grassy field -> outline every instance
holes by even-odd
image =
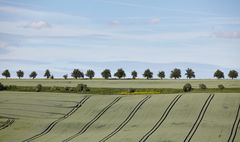
[[[87,95],[55,93],[35,93],[2,91],[0,94],[0,141],[7,142],[29,141],[40,142],[49,142],[68,141],[75,142],[79,141],[84,142],[102,142],[106,141],[113,142],[129,142],[138,141],[142,142],[146,141],[153,142],[181,142],[186,141],[203,142],[227,142],[228,140],[237,142],[240,141],[240,115],[237,116],[240,103],[240,93],[235,93],[227,94],[221,93],[213,95],[206,93],[170,94],[152,95],[136,95],[132,96],[120,95]]]
[[[222,84],[227,88],[240,88],[240,80],[225,80],[219,79],[221,80],[214,79],[210,79],[196,80],[198,79],[190,80],[105,80],[101,79],[91,80],[78,80],[70,79],[72,80],[54,79],[55,80],[39,79],[0,79],[0,82],[6,85],[28,86],[36,86],[37,84],[41,84],[45,86],[60,86],[64,87],[68,86],[70,87],[74,87],[78,84],[86,84],[90,87],[109,88],[182,88],[184,84],[189,83],[191,83],[193,87],[198,88],[198,84],[202,83],[206,84],[208,88],[217,88],[218,84]]]

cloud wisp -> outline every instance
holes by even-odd
[[[167,11],[180,13],[187,14],[195,14],[203,16],[217,16],[217,15],[213,13],[209,13],[200,11],[192,10],[178,9],[164,8],[160,8],[157,6],[152,6],[137,4],[129,2],[126,2],[114,0],[97,0],[95,1],[103,2],[109,4],[121,6],[133,7],[138,8],[145,9],[158,10]]]
[[[222,32],[214,32],[213,35],[218,38],[234,39],[240,39],[240,31],[224,31]]]
[[[148,22],[151,24],[159,24],[160,23],[160,19],[158,18],[151,18]]]
[[[22,27],[25,28],[40,29],[49,28],[51,27],[49,23],[45,21],[34,21],[31,23],[27,24],[24,26]]]
[[[32,18],[39,17],[46,19],[50,18],[51,19],[57,18],[61,17],[61,19],[69,20],[73,20],[75,19],[84,21],[85,20],[89,20],[89,18],[84,16],[73,15],[62,12],[49,11],[43,10],[39,10],[27,8],[14,6],[0,6],[0,12],[1,12],[14,15],[16,16],[20,16]]]

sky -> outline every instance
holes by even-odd
[[[6,68],[14,70],[22,69],[29,70],[37,70],[49,68],[56,72],[65,73],[69,71],[67,68],[82,68],[75,63],[77,62],[90,62],[131,61],[162,64],[183,62],[190,63],[209,64],[229,68],[240,68],[240,0],[150,0],[50,0],[0,0],[0,72]]]

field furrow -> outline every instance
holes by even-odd
[[[236,117],[236,109],[239,105],[240,99],[238,94],[230,94],[232,95],[227,94],[219,95],[215,94],[215,96],[213,100],[209,106],[207,111],[202,121],[197,130],[197,131],[192,138],[191,141],[196,142],[200,140],[204,141],[219,142],[227,142],[232,128],[233,123]],[[235,140],[239,141],[236,136]]]
[[[173,107],[180,98],[182,95],[177,95],[171,102],[168,106],[166,110],[164,112],[160,119],[155,124],[152,128],[152,129],[147,132],[139,141],[139,142],[143,142],[147,141],[147,140],[160,126],[167,117],[169,113]]]
[[[181,95],[173,94],[145,95],[89,95],[90,99],[84,94],[42,93],[16,92],[6,92],[0,92],[0,141],[7,142],[19,142],[23,141],[42,142],[57,142],[61,141],[82,142],[94,142],[98,141],[102,142],[106,141],[113,142],[132,142],[136,141],[147,142],[203,142],[236,142],[240,141],[240,97],[239,93],[218,93],[214,94],[202,93],[185,93]]]
[[[98,142],[104,142],[111,138],[112,137],[122,129],[134,116],[136,113],[145,102],[150,98],[151,98],[151,96],[147,96],[142,100],[137,104],[137,105],[128,116],[117,128],[105,137]]]
[[[197,118],[197,120],[196,120],[188,134],[184,140],[184,142],[190,142],[192,138],[199,126],[206,112],[208,107],[212,100],[214,96],[215,95],[209,95],[209,96],[205,102]]]
[[[63,142],[67,142],[70,141],[75,138],[87,131],[88,128],[101,117],[104,113],[116,103],[123,97],[117,97],[117,98],[103,109],[89,122],[77,133],[71,136],[64,140],[63,141]]]
[[[134,96],[136,97],[128,96],[123,96],[121,100],[110,108],[109,109],[106,113],[99,118],[86,132],[72,140],[71,142],[76,142],[83,141],[81,142],[97,141],[101,140],[104,137],[109,134],[113,131],[121,124],[123,120],[127,118],[130,113],[135,107],[145,96],[141,95],[143,96]],[[148,100],[139,110],[135,115],[132,119],[136,120],[135,117],[137,115],[139,115],[139,111],[143,111],[142,110],[147,102],[148,104],[149,102]],[[111,141],[114,141],[116,137],[118,137],[121,132],[123,132],[123,130],[122,130],[118,132],[118,134],[111,138]],[[128,124],[133,122],[134,121],[130,121]],[[123,129],[128,126],[127,124]],[[93,134],[94,136],[94,137],[92,136]]]
[[[240,121],[240,117],[239,113],[240,109],[240,104],[238,107],[236,118],[234,121],[231,131],[230,135],[228,139],[228,142],[234,142],[235,138],[237,134],[238,129]]]
[[[1,123],[0,128],[0,130],[4,129],[8,127],[14,123],[15,119],[7,119],[5,122]]]
[[[52,130],[55,125],[57,125],[57,124],[65,119],[66,119],[79,109],[85,102],[86,101],[91,97],[89,96],[84,97],[72,110],[71,110],[65,115],[62,117],[61,117],[50,124],[48,126],[45,130],[40,133],[29,138],[23,141],[24,142],[28,142],[36,139],[48,133]]]
[[[240,121],[240,117],[239,113],[240,109],[240,105],[239,104],[236,116],[236,120],[235,118],[231,131],[228,141],[229,142],[234,142],[238,129]]]
[[[53,139],[57,141],[62,141],[75,134],[79,132],[79,130],[80,130],[102,110],[106,107],[106,103],[111,102],[115,99],[116,99],[116,96],[93,96],[81,107],[83,108],[79,109],[73,114],[69,118],[62,121],[57,125],[55,126],[54,131],[49,132],[48,134],[36,140],[36,142],[49,141],[50,141]]]

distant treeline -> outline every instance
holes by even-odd
[[[112,78],[112,75],[117,78],[120,79],[127,77],[125,71],[121,68],[120,68],[113,74],[112,74],[110,69],[106,69],[101,72],[101,76],[105,79],[109,79]],[[85,73],[81,71],[78,69],[74,69],[70,74],[72,78],[79,79],[79,78],[83,78],[86,76],[87,78],[92,79],[95,77],[95,73],[94,71],[90,69]],[[170,78],[178,79],[182,77],[182,74],[180,69],[176,68],[172,70],[170,74]],[[185,74],[184,74],[188,79],[195,78],[195,72],[191,69],[189,68],[185,70]],[[144,78],[148,79],[152,79],[153,77],[153,73],[150,69],[146,69],[142,75]],[[218,79],[225,78],[225,77],[224,73],[220,70],[218,69],[213,73],[213,77],[217,78]],[[238,76],[238,72],[235,70],[230,70],[228,74],[228,77],[232,79],[237,78]],[[48,79],[54,79],[54,75],[52,74],[51,73],[49,69],[47,69],[44,74],[44,78],[45,77]],[[2,76],[6,77],[6,79],[11,77],[11,74],[9,70],[7,69],[3,71]],[[19,69],[16,73],[16,74],[19,79],[24,77],[24,71],[20,70]],[[156,75],[161,79],[163,79],[166,77],[165,72],[166,71],[158,71],[160,72]],[[131,73],[131,77],[132,79],[136,79],[139,76],[137,71],[133,70]],[[37,78],[38,74],[36,71],[32,71],[29,75],[29,77],[33,79]],[[68,74],[63,75],[64,80],[65,79],[68,79]]]

